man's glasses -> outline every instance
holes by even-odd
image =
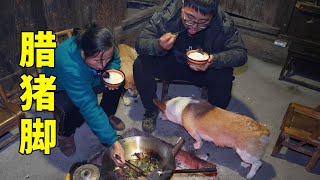
[[[183,14],[183,18],[185,25],[189,26],[193,26],[195,23],[199,29],[205,29],[211,25],[208,22],[202,23],[197,22],[193,20],[186,18],[186,16],[184,12]]]

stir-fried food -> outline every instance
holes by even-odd
[[[134,153],[128,162],[129,162],[139,168],[143,171],[143,174],[148,175],[153,171],[158,169],[159,167],[158,160],[155,158],[151,157],[145,153]],[[136,179],[141,180],[146,179],[139,171],[135,171],[133,166],[131,169],[129,166],[130,165],[128,165],[121,167],[117,167],[114,171],[118,173],[119,177],[119,179],[123,179],[130,180]]]

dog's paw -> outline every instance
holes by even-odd
[[[200,141],[197,142],[193,144],[194,149],[200,149],[202,146],[202,142]]]
[[[242,167],[247,168],[251,165],[250,164],[242,161],[241,164]]]
[[[254,172],[249,172],[246,177],[246,179],[250,179],[254,177],[256,173],[257,172],[252,173]]]
[[[262,166],[262,162],[260,161],[256,161],[258,162],[254,162],[253,161],[252,166],[249,172],[246,177],[248,179],[249,179],[253,178],[256,174],[257,170]]]

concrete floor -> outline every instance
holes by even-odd
[[[254,178],[255,180],[282,179],[294,179],[298,180],[305,179],[320,179],[320,161],[316,166],[313,173],[308,172],[303,168],[310,158],[308,157],[287,149],[283,148],[280,154],[275,158],[270,156],[275,142],[279,133],[279,128],[288,105],[291,102],[297,102],[309,106],[314,107],[320,103],[320,93],[315,91],[283,81],[279,81],[278,78],[281,68],[280,66],[268,63],[250,56],[248,62],[245,66],[235,69],[235,78],[233,92],[233,97],[228,107],[228,110],[247,115],[254,118],[265,125],[270,129],[272,139],[263,159],[263,165]],[[18,153],[19,149],[19,140],[18,140],[0,151],[0,179],[5,180],[18,180],[29,179],[36,180],[51,179],[53,180],[64,179],[66,174],[73,163],[88,159],[103,148],[103,147],[85,123],[77,132],[75,136],[77,145],[77,153],[72,157],[68,158],[63,155],[58,148],[53,148],[50,155],[45,156],[42,152],[36,151],[29,155],[22,155]],[[210,143],[205,143],[201,150],[193,151],[197,156],[206,160],[217,164],[218,169],[219,179],[229,180],[240,179],[244,179],[248,170],[240,166],[240,159],[237,155],[234,150],[226,148],[219,148]],[[187,150],[192,150],[193,139],[179,126],[167,121],[158,120],[158,129],[152,135],[172,143],[179,135],[185,137],[186,142],[183,148]],[[126,123],[127,128],[134,127],[141,129],[141,122],[143,111],[141,100],[137,98],[137,102],[128,107],[121,102],[117,113]],[[200,96],[199,89],[193,86],[173,85],[169,89],[169,94],[171,97],[178,96]],[[47,118],[51,118],[51,113],[36,113],[31,111],[28,116]]]

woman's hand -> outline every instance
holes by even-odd
[[[214,61],[214,57],[215,56],[211,55],[210,56],[207,63],[203,65],[196,65],[188,63],[190,68],[195,71],[206,71],[213,62]]]
[[[119,142],[120,141],[117,141],[113,143],[111,147],[112,148],[111,151],[112,160],[118,165],[121,166],[123,166],[125,161],[124,154],[124,150],[122,146]],[[120,156],[121,160],[121,161],[115,158],[116,156],[116,154]]]

